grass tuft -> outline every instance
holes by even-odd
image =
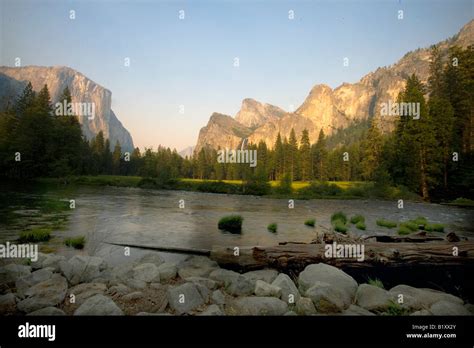
[[[277,232],[277,225],[276,223],[272,223],[268,225],[267,228],[268,231],[275,233]]]
[[[413,232],[411,231],[413,230],[411,230],[405,226],[401,225],[403,226],[400,226],[397,232],[400,235],[407,235]]]
[[[413,221],[405,221],[407,222],[402,222],[400,225],[400,227],[405,227],[403,228],[408,229],[413,232],[414,232],[418,231],[419,227],[419,225]]]
[[[218,223],[218,227],[219,229],[234,233],[239,233],[241,232],[243,219],[240,215],[230,215],[224,217],[220,219]]]
[[[420,216],[415,219],[410,221],[416,224],[419,228],[424,229],[424,227],[428,222],[426,218],[422,216]]]
[[[334,227],[335,231],[345,234],[346,234],[347,230],[348,230],[345,224],[340,220],[336,220],[334,223]]]
[[[365,221],[365,220],[364,216],[360,215],[356,215],[351,217],[350,221],[352,224],[356,224],[360,222],[364,223]]]
[[[303,223],[307,226],[314,227],[316,222],[316,219],[309,219],[307,220]]]
[[[347,216],[342,212],[341,211],[334,213],[331,217],[331,222],[340,221],[344,224],[348,223],[347,222]]]
[[[83,249],[86,241],[84,236],[76,236],[78,237],[67,238],[65,241],[65,245],[77,249]]]
[[[39,242],[48,241],[51,237],[51,229],[47,228],[39,228],[35,229],[22,232],[17,240],[21,243],[34,242]]]
[[[361,221],[357,222],[355,226],[356,226],[357,229],[362,230],[366,230],[366,227],[365,222]]]
[[[378,219],[376,222],[378,226],[389,228],[393,228],[397,226],[397,223],[393,221],[389,220],[382,219]]]
[[[369,277],[367,283],[370,285],[378,287],[382,289],[384,289],[384,286],[381,280],[377,278],[373,279]]]

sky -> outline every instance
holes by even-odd
[[[473,0],[280,0],[252,0],[135,1],[89,0],[73,1],[61,0],[0,0],[0,65],[14,66],[15,57],[21,57],[22,65],[69,66],[112,91],[112,108],[121,122],[130,132],[136,146],[156,148],[159,144],[180,150],[196,143],[200,128],[206,125],[213,111],[235,117],[245,97],[279,106],[287,111],[300,106],[314,85],[324,83],[334,88],[344,82],[353,83],[377,68],[393,64],[408,51],[429,46],[454,35],[473,17]],[[71,10],[75,11],[75,19],[70,18]],[[403,10],[403,19],[399,19],[399,10]],[[125,66],[125,58],[129,58],[130,66]],[[349,65],[342,64],[347,56]],[[295,18],[289,19],[291,10]]]

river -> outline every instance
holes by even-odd
[[[210,249],[213,245],[236,246],[274,245],[284,241],[309,242],[316,237],[316,233],[331,226],[330,217],[335,211],[343,211],[349,217],[355,214],[361,214],[366,218],[367,231],[360,231],[350,224],[350,232],[359,235],[386,234],[395,234],[397,230],[376,226],[376,220],[382,218],[397,221],[402,221],[422,216],[434,223],[444,223],[446,232],[454,231],[459,235],[474,236],[474,210],[452,206],[424,203],[404,202],[404,209],[399,209],[396,201],[366,200],[295,200],[293,209],[288,208],[288,199],[277,199],[248,196],[176,191],[167,191],[111,187],[84,187],[65,190],[42,190],[41,195],[60,198],[64,200],[75,199],[75,209],[71,209],[64,227],[60,230],[53,231],[54,237],[51,242],[57,253],[67,255],[85,253],[103,256],[110,264],[117,264],[130,258],[124,256],[124,247],[112,246],[108,242],[127,243],[196,249]],[[244,219],[241,235],[221,231],[217,227],[218,220],[228,214],[241,214]],[[87,241],[85,249],[81,251],[66,247],[61,242],[65,237],[84,235]],[[0,240],[14,240],[19,232],[17,225],[7,224],[1,218],[0,229]],[[266,230],[269,223],[278,223],[278,233],[273,233]],[[311,218],[316,218],[316,228],[304,226],[304,221]],[[165,259],[171,260],[180,259],[181,255],[163,253]],[[132,259],[142,255],[143,251],[132,248]],[[23,191],[21,201],[28,201],[29,193]],[[184,204],[184,208],[179,208],[180,202]],[[28,217],[19,217],[25,221]]]

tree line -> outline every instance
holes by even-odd
[[[270,180],[335,181],[372,181],[385,185],[402,185],[428,199],[435,197],[473,196],[474,179],[473,148],[474,53],[472,49],[451,48],[445,58],[434,45],[430,67],[430,76],[426,85],[422,84],[416,75],[407,76],[405,89],[399,94],[397,102],[420,103],[420,119],[400,116],[393,133],[383,134],[380,130],[380,117],[355,125],[354,130],[339,130],[328,138],[321,129],[317,141],[311,144],[308,129],[297,135],[292,128],[288,139],[278,134],[271,149],[263,141],[246,146],[248,150],[257,150],[257,165],[254,169],[245,163],[219,163],[217,149],[203,148],[191,158],[183,158],[174,150],[160,146],[155,150],[146,147],[142,154],[138,147],[130,153],[124,153],[119,142],[112,147],[101,131],[89,142],[82,133],[77,116],[54,116],[49,92],[46,84],[37,94],[29,83],[19,97],[8,105],[0,115],[0,167],[2,175],[13,178],[58,177],[73,175],[94,175],[101,174],[132,175],[158,179],[163,182],[178,178],[189,178],[265,182]],[[60,96],[59,101],[71,102],[70,92],[67,87]]]

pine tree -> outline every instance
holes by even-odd
[[[433,186],[437,185],[436,178],[439,173],[439,167],[438,162],[434,160],[436,156],[436,142],[434,129],[432,121],[427,109],[424,97],[424,87],[414,74],[407,79],[405,90],[400,94],[399,101],[407,103],[414,103],[419,106],[419,119],[415,119],[412,115],[401,115],[397,130],[396,143],[397,152],[394,165],[397,169],[398,176],[394,177],[399,182],[420,193],[425,200],[428,200],[430,196],[430,190]]]
[[[435,97],[440,97],[443,92],[443,64],[440,50],[439,50],[438,46],[434,45],[431,49],[430,74],[428,81],[429,92],[430,98]]]
[[[259,181],[267,181],[269,176],[269,167],[270,163],[269,162],[268,149],[266,143],[262,140],[258,143],[257,150],[257,158],[256,175]]]
[[[59,115],[54,118],[54,132],[53,136],[55,145],[55,155],[56,163],[53,164],[54,169],[53,170],[56,176],[64,176],[73,173],[77,173],[81,171],[83,159],[83,137],[80,124],[76,116],[72,115]],[[71,101],[71,95],[67,86],[63,91],[59,98],[59,101],[64,100],[69,104]]]
[[[454,112],[453,146],[455,152],[466,154],[474,152],[474,112],[472,111],[474,108],[474,50],[472,46],[463,51],[460,47],[455,47],[450,48],[448,61],[444,72],[443,97],[449,101],[453,108]]]
[[[432,122],[434,134],[436,139],[433,160],[439,163],[439,165],[442,169],[443,175],[443,185],[445,192],[448,188],[448,175],[451,155],[452,137],[454,118],[454,112],[448,100],[438,97],[431,97],[428,104],[429,111]]]
[[[66,86],[63,91],[58,100],[58,102],[62,103],[66,102],[66,104],[72,103],[72,97],[68,86]]]
[[[102,156],[103,166],[104,164],[103,171],[106,174],[111,174],[112,172],[112,157],[110,141],[108,138],[105,141],[104,148]]]
[[[301,174],[301,178],[304,182],[312,179],[311,153],[311,147],[309,137],[309,133],[307,129],[303,129],[300,145],[300,152]]]
[[[290,137],[288,143],[288,170],[291,176],[291,180],[294,181],[298,179],[299,179],[299,167],[298,144],[295,132],[293,128],[292,128],[290,133]]]
[[[34,107],[34,112],[39,115],[46,116],[51,116],[53,112],[53,107],[52,109],[50,94],[47,85],[44,85],[43,87],[38,94],[35,100]]]
[[[93,152],[98,155],[102,155],[104,153],[105,145],[105,141],[104,136],[102,131],[99,131],[94,140],[92,148]]]
[[[279,132],[276,139],[274,149],[274,153],[275,161],[274,159],[275,173],[275,178],[273,179],[277,179],[281,178],[284,172],[284,162],[285,158],[284,149],[280,132]]]
[[[119,175],[120,173],[121,165],[121,161],[122,153],[121,146],[118,140],[116,142],[112,156],[112,173],[115,175]]]
[[[361,165],[362,167],[362,174],[365,180],[374,180],[376,171],[381,162],[381,155],[383,144],[383,140],[382,135],[378,127],[376,118],[373,118],[364,143],[363,157]]]
[[[206,154],[204,148],[202,148],[198,154],[197,163],[197,171],[198,177],[199,179],[203,179],[206,178],[207,172],[207,165]]]
[[[446,83],[452,82],[457,79],[448,66],[444,71],[441,55],[436,47],[432,49],[432,55],[430,67],[429,88],[430,86],[430,99],[428,103],[429,112],[432,122],[435,137],[437,141],[435,153],[433,160],[439,163],[443,173],[443,190],[446,192],[448,188],[448,178],[450,166],[450,155],[453,141],[452,137],[454,124],[454,111],[448,98],[453,94],[446,91]],[[446,79],[446,76],[450,76],[451,78]]]
[[[328,174],[326,166],[327,166],[327,155],[325,135],[323,129],[321,129],[316,144],[312,148],[312,156],[313,160],[312,161],[314,177],[319,180],[323,181],[327,179],[327,174]]]
[[[19,117],[24,116],[33,106],[36,95],[33,89],[31,82],[28,82],[27,86],[25,88],[20,96],[16,102],[16,115]]]

